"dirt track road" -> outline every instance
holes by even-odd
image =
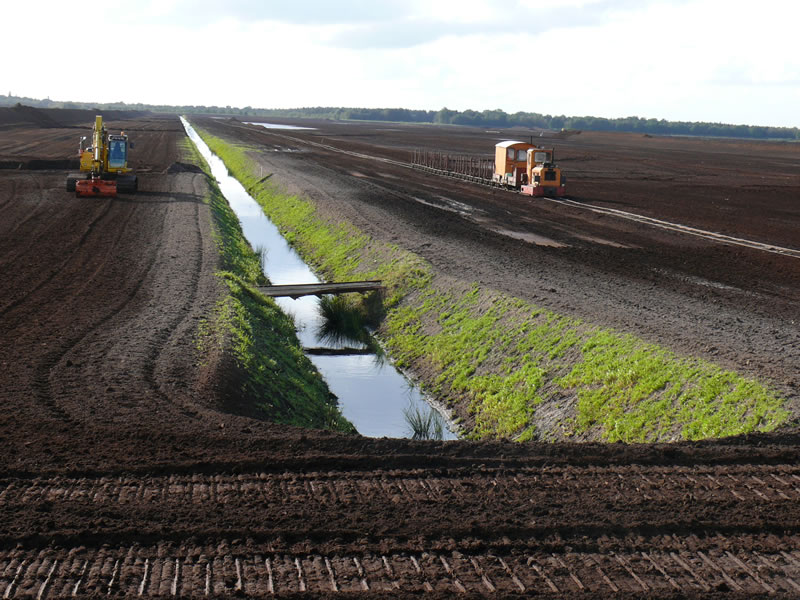
[[[143,119],[125,127],[138,130],[144,172],[140,194],[112,200],[77,200],[63,191],[63,172],[0,169],[0,403],[0,595],[5,598],[188,596],[357,595],[361,597],[539,595],[545,597],[746,597],[771,593],[794,598],[800,591],[800,474],[797,436],[765,436],[715,443],[638,446],[587,444],[430,443],[368,439],[281,427],[228,414],[220,399],[216,356],[199,365],[192,341],[193,324],[217,298],[203,175],[165,172],[177,158],[178,119]],[[38,135],[36,131],[0,132],[0,158],[14,155],[7,148]],[[55,160],[70,155],[65,131],[63,151],[44,142],[25,151]],[[493,253],[504,248],[491,235]]]

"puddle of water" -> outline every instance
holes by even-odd
[[[286,147],[280,146],[274,146],[272,149],[273,152],[284,153],[299,153],[303,152],[299,149],[297,148]]]
[[[244,122],[247,124],[251,124],[261,126],[268,129],[300,130],[315,130],[318,128],[289,125],[263,122]]]
[[[411,407],[427,412],[430,406],[418,389],[389,363],[370,355],[334,356],[309,355],[310,359],[320,371],[332,392],[338,397],[342,412],[361,434],[372,437],[409,437],[411,433],[403,411]],[[214,176],[219,182],[219,187],[241,222],[243,233],[253,248],[262,247],[268,249],[264,272],[274,285],[288,284],[316,283],[320,281],[280,234],[277,228],[264,214],[261,208],[237,180],[230,176],[224,164],[207,146],[188,123],[183,120],[187,133],[208,163]],[[342,348],[342,346],[321,339],[315,334],[322,322],[318,309],[318,299],[312,295],[296,299],[280,298],[275,299],[283,311],[293,316],[298,329],[298,337],[304,347]],[[447,427],[444,432],[444,439],[451,440],[458,437]],[[351,347],[359,344],[346,344]]]
[[[463,215],[468,215],[477,212],[475,208],[469,205],[452,199],[444,196],[439,195],[438,197],[458,212]]]
[[[496,233],[516,239],[522,240],[536,245],[560,248],[568,247],[567,245],[544,236],[528,232],[519,232],[506,229],[501,229],[493,229]]]
[[[581,240],[599,244],[618,248],[629,249],[633,249],[635,246],[628,245],[613,241],[598,237],[593,236],[573,234],[576,238]]]
[[[456,208],[450,206],[446,206],[441,204],[434,203],[418,197],[413,196],[412,198],[419,203],[428,206],[449,212],[462,215],[463,216],[469,216],[469,213],[461,211]]]
[[[653,272],[672,279],[677,279],[705,287],[732,292],[756,298],[760,296],[760,294],[746,290],[718,281],[714,281],[701,277],[697,277],[693,275],[687,275],[666,269],[653,269]]]
[[[758,294],[730,285],[696,276],[682,274],[677,272],[663,269],[655,269],[654,271],[658,274],[677,279],[705,287],[734,292],[750,296],[757,296]]]
[[[693,276],[686,276],[685,279],[690,282],[703,286],[708,287],[724,290],[739,292],[745,293],[745,290],[719,282],[714,281],[699,277]]]

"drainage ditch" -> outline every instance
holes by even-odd
[[[294,318],[301,344],[307,349],[307,355],[323,376],[332,392],[338,397],[341,411],[361,434],[370,437],[413,437],[415,433],[436,439],[458,439],[451,426],[437,409],[431,405],[416,386],[399,372],[382,354],[379,346],[367,332],[344,331],[337,326],[335,315],[337,310],[335,298],[307,296],[295,299],[275,298],[282,310]],[[319,279],[281,235],[277,228],[264,214],[261,208],[238,181],[230,175],[222,160],[213,153],[186,120],[181,118],[187,133],[209,165],[213,176],[217,179],[221,191],[240,220],[244,235],[254,249],[262,253],[262,268],[273,285],[320,283]]]

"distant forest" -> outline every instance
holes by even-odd
[[[341,120],[382,121],[462,125],[479,127],[506,128],[517,127],[558,130],[614,131],[661,135],[682,135],[759,139],[800,140],[800,128],[724,124],[720,123],[672,121],[631,117],[611,119],[601,117],[552,115],[529,112],[507,113],[501,110],[485,110],[480,112],[471,110],[460,111],[443,108],[437,111],[415,110],[396,108],[373,109],[367,108],[315,107],[288,109],[240,108],[232,107],[184,105],[180,106],[117,102],[111,103],[95,103],[43,100],[8,95],[0,96],[0,107],[18,104],[43,108],[77,108],[107,110],[138,110],[168,113],[229,115],[243,117],[266,117],[311,118]]]

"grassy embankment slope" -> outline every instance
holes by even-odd
[[[347,222],[332,222],[318,215],[311,201],[287,195],[258,179],[258,170],[247,152],[259,152],[257,148],[228,143],[196,128],[205,141],[258,201],[266,213],[309,263],[330,280],[382,279],[387,286],[386,314],[379,333],[399,367],[409,368],[421,378],[426,389],[451,407],[473,438],[506,437],[517,439],[592,439],[634,441],[713,438],[757,431],[770,431],[790,419],[783,400],[765,384],[699,359],[679,356],[669,350],[625,334],[566,317],[524,301],[465,281],[454,282],[436,275],[429,264],[420,257],[395,246],[371,239]]]
[[[291,318],[282,312],[274,301],[253,290],[251,286],[268,284],[261,268],[259,255],[252,249],[244,237],[238,219],[219,189],[205,161],[188,137],[181,142],[184,159],[197,165],[208,175],[209,192],[206,201],[210,204],[216,245],[220,255],[220,269],[215,273],[224,283],[225,295],[217,302],[213,315],[201,323],[196,338],[197,350],[201,356],[213,352],[223,352],[229,359],[222,375],[226,382],[226,405],[232,410],[267,420],[305,427],[326,428],[347,432],[355,431],[352,425],[341,415],[336,401],[317,370],[303,353]]]

